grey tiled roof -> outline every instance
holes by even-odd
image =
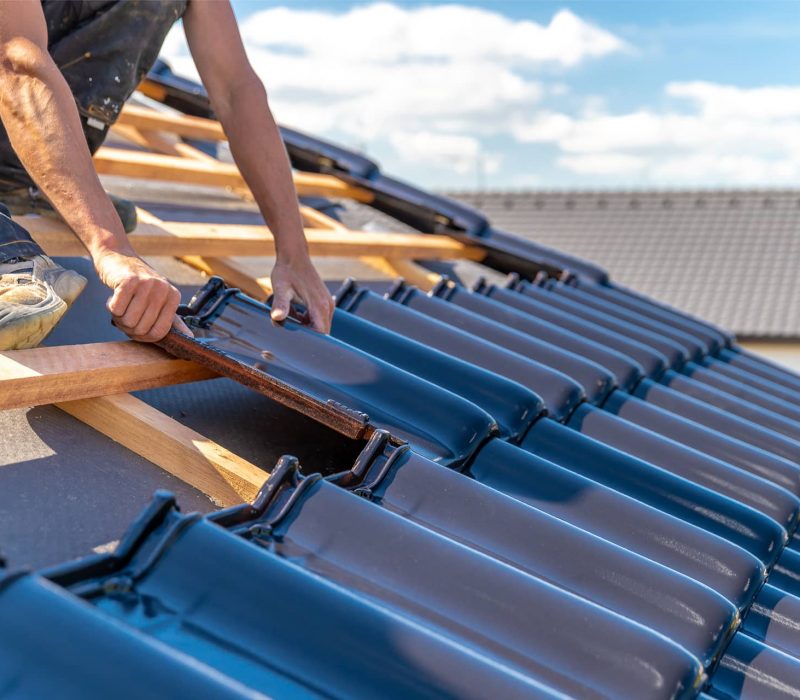
[[[506,192],[476,193],[456,192],[451,195],[482,210],[495,226],[588,259],[607,268],[614,280],[736,332],[741,338],[800,338],[800,190],[768,191]]]

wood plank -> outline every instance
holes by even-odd
[[[14,221],[24,228],[45,251],[49,256],[88,256],[88,252],[74,233],[63,221],[54,218],[35,215],[12,216]],[[141,235],[143,243],[150,237],[157,236],[164,237],[168,234],[160,227],[140,219],[136,229],[136,235]]]
[[[188,144],[174,138],[171,140],[168,135],[159,132],[143,130],[138,130],[146,146],[158,153],[183,157],[188,159],[210,163],[220,163],[218,159]],[[243,200],[252,204],[255,200],[249,188],[245,184],[241,185],[228,188],[236,195]]]
[[[123,176],[137,178],[159,179],[186,183],[224,186],[243,186],[244,180],[235,165],[222,163],[213,164],[196,162],[179,156],[170,156],[116,148],[101,147],[94,156],[94,161],[97,172],[101,174]]]
[[[222,141],[227,140],[222,125],[218,121],[194,116],[172,114],[130,104],[126,104],[119,117],[117,124],[129,125],[140,129],[149,130],[164,131],[199,140]]]
[[[182,157],[212,163],[219,163],[217,159],[190,145],[181,141],[178,137],[160,132],[139,129],[135,127],[117,122],[111,127],[114,134],[140,147],[149,149],[159,154]]]
[[[272,286],[269,276],[254,276],[233,258],[225,257],[205,257],[197,255],[180,256],[181,261],[207,274],[221,276],[229,286],[236,287],[256,299],[262,299],[272,294]],[[317,227],[321,229],[344,232],[349,232],[348,228],[334,219],[306,205],[300,205],[300,210],[305,226]],[[139,219],[160,225],[164,223],[149,212],[139,210]],[[253,198],[249,191],[237,191],[238,196],[249,201]]]
[[[142,145],[160,154],[175,156],[208,163],[220,163],[217,159],[210,155],[188,144],[181,141],[175,137],[170,137],[159,132],[135,129],[140,136]]]
[[[145,78],[137,87],[137,90],[146,96],[159,102],[163,102],[167,97],[167,91],[164,87]]]
[[[73,232],[61,219],[33,214],[27,214],[11,217],[18,223],[26,229],[32,236],[63,235],[68,235],[78,240]],[[168,235],[163,227],[158,224],[159,220],[140,217],[133,235]],[[145,210],[137,209],[137,213]]]
[[[141,132],[133,126],[124,125],[117,122],[111,127],[111,131],[114,136],[120,137],[133,144],[141,147],[148,148],[150,147]]]
[[[138,224],[136,231],[144,224],[155,227],[160,230],[162,230],[163,221],[149,211],[137,206],[136,208]]]
[[[214,257],[251,256],[275,256],[275,243],[271,233],[265,226],[253,226],[174,222],[163,222],[159,225],[142,221],[128,238],[139,255],[174,256],[194,255]],[[444,236],[422,234],[355,232],[345,232],[320,229],[305,229],[311,256],[377,256],[397,258],[446,259],[459,258],[478,259],[484,255],[479,249],[471,248]],[[51,256],[87,255],[84,246],[64,223],[51,218],[25,215],[13,219],[28,230],[40,246]]]
[[[480,259],[485,254],[482,250],[467,246],[447,236],[429,234],[336,230],[306,228],[305,232],[311,254],[315,256],[347,256],[376,255],[400,258],[445,259],[455,258]],[[204,235],[229,246],[228,252],[206,253],[232,256],[247,255],[274,255],[274,240],[267,227],[256,225],[218,224],[175,222],[162,222],[162,227],[172,235],[200,241]],[[263,246],[259,250],[248,242],[270,242],[271,248],[269,253]]]
[[[58,407],[156,465],[206,494],[221,508],[252,500],[270,474],[128,393],[109,396],[58,403]]]
[[[219,162],[207,162],[176,156],[163,155],[115,148],[101,147],[93,157],[96,171],[101,174],[225,187],[240,188],[247,186],[236,165]],[[347,198],[366,203],[373,201],[373,195],[367,190],[351,186],[334,176],[296,171],[293,175],[296,190],[300,196],[330,196]]]
[[[212,371],[200,365],[175,358],[155,346],[126,341],[80,345],[47,347],[0,352],[0,409],[19,408],[121,393],[207,379],[216,376]]]
[[[223,278],[228,285],[237,287],[249,295],[257,299],[262,299],[272,294],[272,286],[269,276],[255,276],[234,259],[226,257],[216,257],[184,256],[180,260],[210,275],[217,275]],[[322,229],[349,232],[348,228],[334,219],[308,206],[301,205],[300,210],[306,225],[318,227]]]
[[[305,226],[334,231],[349,232],[349,228],[339,221],[313,208],[306,205],[301,205],[300,210]]]
[[[254,298],[262,299],[272,294],[272,286],[268,276],[256,278],[245,271],[240,266],[233,258],[221,257],[205,257],[194,255],[179,256],[181,261],[209,275],[217,275],[223,278],[229,286],[237,287]],[[162,225],[165,223],[150,212],[143,209],[136,209],[140,220],[151,224]]]

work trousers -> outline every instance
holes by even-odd
[[[104,141],[111,126],[117,119],[124,104],[153,65],[170,28],[186,9],[187,0],[71,0],[43,0],[42,5],[48,31],[48,51],[64,77],[74,96],[89,150],[93,154]],[[1,204],[4,192],[36,186],[14,152],[4,128],[0,124],[0,264],[16,258],[40,255],[42,251],[25,230],[11,220],[7,207]]]

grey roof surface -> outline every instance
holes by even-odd
[[[724,191],[549,192],[545,191],[456,193],[449,194],[485,212],[494,226],[600,264],[610,272],[613,280],[733,331],[744,338],[800,339],[800,190]]]

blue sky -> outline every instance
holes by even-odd
[[[346,2],[233,0],[250,58],[266,85],[278,120],[366,151],[389,172],[431,187],[472,189],[765,186],[800,185],[800,3],[759,1],[588,2],[510,1],[488,2]],[[184,45],[176,31],[164,49],[179,71],[192,73]]]

